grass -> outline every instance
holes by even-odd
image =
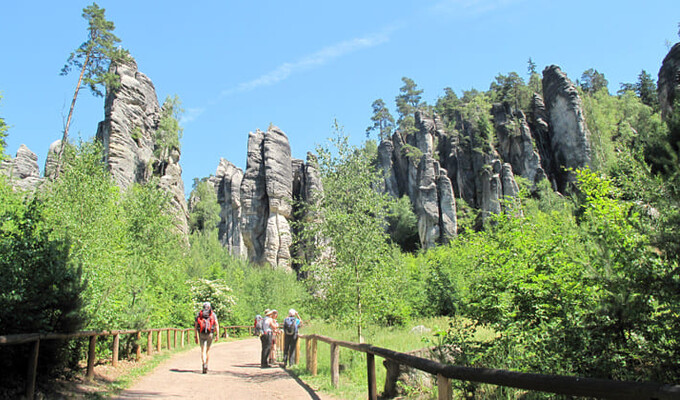
[[[313,376],[306,371],[305,361],[305,341],[301,340],[300,345],[301,349],[300,362],[290,369],[314,390],[318,390],[343,399],[365,399],[367,395],[367,377],[366,354],[340,347],[340,376],[338,388],[332,387],[330,380],[330,345],[322,342],[317,343],[318,371],[317,376]],[[364,330],[364,342],[377,346],[401,352],[406,352],[436,345],[438,341],[436,332],[448,330],[450,319],[443,317],[414,320],[405,326],[397,327],[371,326]],[[301,329],[302,334],[318,334],[337,339],[354,342],[358,342],[355,327],[340,327],[333,325],[316,322],[312,322]],[[379,393],[382,392],[385,380],[386,370],[382,365],[383,358],[376,357],[376,379]],[[491,331],[483,334],[491,336]],[[426,329],[413,329],[420,326]]]

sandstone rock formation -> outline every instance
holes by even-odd
[[[441,122],[436,116],[431,118],[419,111],[416,115],[416,133],[411,135],[404,135],[397,131],[390,140],[383,140],[378,149],[378,161],[384,175],[386,192],[396,198],[406,195],[411,201],[418,220],[418,232],[422,248],[431,248],[437,243],[445,243],[457,235],[457,224],[454,191],[446,172],[435,158],[435,139],[445,135]]]
[[[658,96],[663,118],[666,119],[673,111],[673,105],[680,90],[680,43],[676,43],[671,49],[664,59],[658,75]]]
[[[531,131],[524,114],[521,110],[513,109],[508,102],[501,104],[494,104],[491,111],[499,144],[498,148],[498,152],[502,159],[513,167],[510,169],[516,174],[522,176],[527,179],[533,184],[546,176],[541,165],[541,160],[538,153],[535,149]]]
[[[215,175],[207,180],[216,189],[217,200],[220,207],[220,220],[218,224],[218,237],[223,246],[227,247],[232,255],[245,258],[246,252],[243,242],[240,223],[241,219],[241,210],[240,189],[243,177],[243,171],[225,159],[221,159]]]
[[[218,230],[221,243],[229,249],[232,255],[243,257],[257,264],[267,264],[279,269],[290,270],[294,268],[291,259],[294,250],[297,257],[305,257],[304,243],[297,250],[292,249],[293,239],[292,222],[301,219],[310,219],[318,217],[300,208],[294,209],[297,204],[318,202],[323,192],[315,157],[308,153],[306,162],[292,158],[288,139],[284,132],[273,125],[265,132],[258,130],[249,134],[247,163],[245,173],[225,159],[221,160],[215,176],[208,179],[217,192],[217,199],[221,209]]]
[[[52,143],[49,147],[48,153],[46,158],[44,170],[44,177],[48,179],[53,179],[56,175],[57,164],[59,149],[60,151],[62,141],[59,139]]]
[[[549,118],[549,137],[551,154],[545,155],[553,159],[554,170],[549,172],[554,178],[557,186],[557,190],[563,193],[576,179],[573,172],[567,170],[571,168],[576,169],[590,165],[590,135],[585,122],[581,100],[575,85],[571,82],[558,66],[553,65],[543,69],[543,88],[546,111]]]
[[[105,153],[105,161],[108,165],[114,180],[119,187],[124,190],[134,183],[147,183],[152,175],[151,160],[153,156],[154,145],[153,136],[157,128],[160,117],[160,109],[153,83],[147,76],[138,71],[137,64],[133,59],[126,64],[111,65],[111,72],[119,76],[121,84],[118,89],[107,92],[105,103],[105,119],[99,125],[97,132],[97,138],[103,145]]]
[[[40,176],[39,167],[37,161],[37,155],[29,149],[23,143],[18,149],[15,157],[3,160],[0,164],[0,172],[8,177],[13,187],[25,191],[32,191],[36,190],[43,180]]]
[[[97,138],[102,144],[105,154],[105,160],[117,185],[124,191],[134,183],[147,184],[155,174],[159,179],[159,187],[169,192],[172,196],[171,204],[177,217],[177,228],[183,234],[188,234],[188,215],[180,164],[180,149],[170,149],[168,158],[160,161],[153,154],[157,146],[154,139],[160,120],[160,109],[154,86],[150,79],[138,70],[136,62],[131,59],[123,64],[112,64],[110,70],[120,77],[121,86],[117,89],[107,92],[105,103],[105,119],[98,125]]]

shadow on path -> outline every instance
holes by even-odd
[[[316,400],[321,400],[320,398],[313,389],[309,386],[290,370],[283,368],[282,368],[287,374],[295,380],[300,387],[301,387],[309,394],[311,399]]]

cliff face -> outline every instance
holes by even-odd
[[[673,104],[680,89],[680,43],[676,43],[671,49],[664,59],[658,75],[658,93],[659,101],[663,118],[666,119],[673,113]]]
[[[315,158],[309,153],[306,162],[292,158],[288,139],[284,132],[273,125],[265,132],[258,130],[249,134],[247,163],[245,173],[226,160],[221,160],[216,176],[208,180],[216,190],[221,208],[221,219],[218,229],[221,242],[230,249],[231,254],[244,257],[257,264],[268,264],[276,268],[289,270],[293,268],[291,258],[293,234],[291,224],[297,218],[313,218],[313,216],[298,213],[294,216],[293,209],[294,201],[312,202],[316,200],[322,191]]]
[[[548,119],[549,128],[548,141],[545,146],[548,152],[540,157],[551,159],[552,169],[548,173],[554,180],[558,191],[564,193],[576,179],[573,173],[567,170],[571,168],[575,169],[584,167],[590,164],[590,134],[587,128],[581,100],[575,85],[571,82],[558,66],[553,65],[546,68],[543,72],[543,89],[545,105],[545,115]]]
[[[120,77],[121,84],[118,89],[107,92],[105,103],[105,120],[99,123],[96,137],[102,143],[105,154],[105,160],[117,185],[124,191],[134,183],[147,184],[153,175],[159,178],[159,187],[171,194],[171,204],[177,217],[177,227],[181,233],[188,234],[188,214],[182,177],[182,170],[179,163],[181,155],[179,148],[170,149],[167,159],[160,161],[154,155],[156,145],[154,137],[159,125],[161,112],[153,83],[147,76],[139,72],[135,61],[131,59],[128,63],[111,66],[111,71]]]

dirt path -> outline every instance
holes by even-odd
[[[260,339],[254,338],[230,342],[219,342],[211,347],[209,371],[205,375],[201,373],[200,351],[198,347],[177,355],[157,367],[154,371],[120,394],[117,399],[181,398],[226,399],[307,399],[332,400],[329,396],[316,393],[309,387],[282,368],[261,369],[259,365],[260,349]]]

